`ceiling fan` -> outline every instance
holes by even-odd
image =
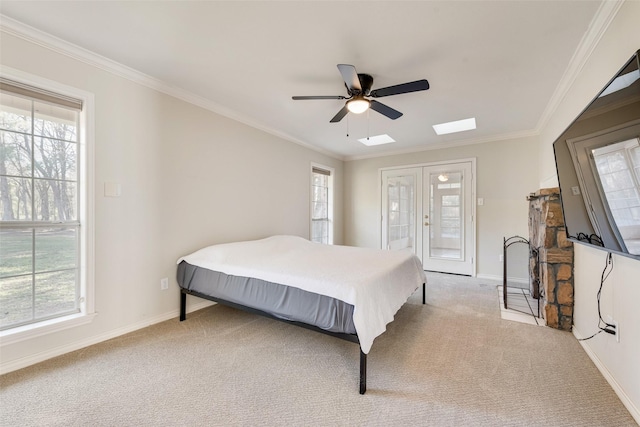
[[[345,106],[329,121],[332,123],[339,122],[345,117],[348,112],[359,114],[365,111],[369,108],[393,120],[402,116],[402,113],[392,108],[373,99],[368,99],[366,97],[377,98],[425,90],[429,89],[429,82],[425,79],[402,84],[371,90],[373,82],[373,77],[368,74],[358,74],[354,66],[347,64],[338,64],[337,66],[341,74],[348,92],[348,96],[293,96],[292,100],[322,100],[347,99]]]

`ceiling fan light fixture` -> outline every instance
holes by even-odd
[[[347,101],[347,109],[351,112],[355,114],[360,114],[366,111],[370,106],[370,101],[365,99],[361,97],[357,97]]]

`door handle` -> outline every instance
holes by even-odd
[[[424,224],[425,226],[429,226],[430,225],[429,222],[425,222]]]

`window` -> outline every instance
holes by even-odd
[[[603,198],[606,202],[623,241],[629,253],[634,254],[640,254],[640,138],[635,138],[612,144],[592,150],[593,160],[600,184],[599,188],[603,194]]]
[[[592,228],[594,237],[601,242],[603,246],[625,254],[640,255],[640,138],[640,121],[637,120],[605,130],[566,141],[575,169],[579,185],[571,188],[572,196],[581,196],[590,224],[582,225],[582,229]],[[574,237],[579,236],[576,230],[571,232]],[[572,202],[572,197],[567,197],[567,204]],[[579,230],[583,234],[592,234]]]
[[[83,101],[2,77],[0,81],[0,307],[0,331],[8,331],[54,319],[93,312],[92,304],[87,304],[87,256],[88,238],[86,222],[86,171],[84,147],[81,129]]]
[[[333,169],[326,167],[312,164],[311,179],[311,241],[320,243],[329,244],[333,244],[333,225],[332,221],[333,217]]]

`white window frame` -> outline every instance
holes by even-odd
[[[310,168],[310,173],[309,177],[310,181],[309,190],[310,188],[309,205],[310,209],[309,216],[309,240],[311,240],[313,236],[313,221],[312,217],[313,213],[313,180],[314,168],[323,170],[329,172],[328,179],[328,238],[327,244],[334,244],[334,185],[335,169],[328,166],[316,163],[311,163]]]
[[[625,254],[627,253],[626,244],[612,215],[601,184],[599,175],[592,159],[592,150],[600,148],[627,140],[632,140],[637,137],[640,132],[640,120],[634,120],[627,123],[594,133],[566,140],[577,176],[581,193],[586,211],[595,234],[604,241],[604,247],[618,247],[617,251]]]
[[[79,117],[80,131],[78,135],[79,153],[78,159],[80,172],[79,181],[80,188],[79,192],[80,204],[78,212],[80,241],[80,312],[69,315],[8,329],[0,332],[0,348],[11,344],[86,324],[92,321],[95,316],[95,279],[94,264],[95,260],[94,235],[94,182],[94,146],[95,134],[94,119],[95,101],[92,93],[54,81],[9,67],[3,66],[0,70],[0,75],[5,78],[31,86],[81,100],[83,107]]]

